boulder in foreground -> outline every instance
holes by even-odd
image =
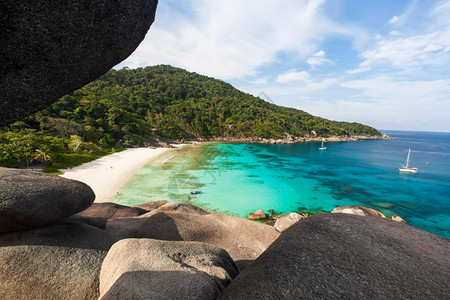
[[[63,223],[34,229],[0,234],[0,299],[4,300],[33,299],[43,300],[54,299],[97,299],[99,295],[99,276],[102,262],[113,242],[112,238],[105,232],[94,227],[82,224],[72,223]]]
[[[0,37],[0,92],[0,126],[19,120],[35,112],[48,106],[66,94],[75,90],[92,81],[129,56],[139,45],[154,20],[157,0],[117,0],[113,1],[93,0],[49,1],[37,0],[1,0],[1,19],[2,33]]]
[[[53,175],[27,170],[0,168],[0,232],[5,232],[41,226],[58,221],[75,214],[89,207],[93,202],[95,198],[95,194],[90,187],[83,183]]]
[[[286,230],[263,254],[244,270],[238,276],[217,299],[393,299],[449,299],[450,249],[450,240],[408,225],[381,218],[356,216],[345,214],[320,214],[305,219]]]
[[[215,299],[219,293],[238,273],[237,268],[228,253],[219,247],[203,243],[189,242],[173,242],[148,239],[124,239],[113,245],[103,263],[100,278],[100,299]]]
[[[149,238],[161,240],[178,241],[191,241],[202,242],[212,244],[225,249],[233,259],[241,270],[249,263],[259,256],[280,234],[271,226],[231,216],[219,214],[209,214],[205,215],[185,213],[179,213],[176,211],[161,211],[157,209],[149,213],[136,218],[129,218],[108,220],[106,231],[118,240],[126,238]]]

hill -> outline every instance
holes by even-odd
[[[361,135],[376,136],[381,134],[371,127],[357,123],[337,122],[314,116],[297,109],[278,106],[238,90],[226,82],[166,65],[160,65],[147,68],[112,70],[80,89],[63,97],[55,104],[29,117],[6,128],[0,135],[0,164],[2,159],[12,162],[16,160],[31,161],[38,151],[60,153],[65,149],[75,152],[84,151],[91,153],[98,149],[112,147],[117,145],[126,147],[163,140],[179,140],[183,139],[206,140],[232,140],[250,138],[282,139],[289,137],[308,137],[315,134],[320,137]],[[40,149],[43,143],[49,147]]]
[[[165,65],[144,68],[112,70],[97,80],[74,92],[65,96],[57,103],[35,115],[32,119],[39,124],[39,128],[56,133],[64,129],[83,137],[85,140],[101,144],[113,145],[120,141],[127,146],[138,144],[156,137],[172,140],[187,139],[208,139],[220,137],[239,137],[284,138],[288,135],[300,137],[309,136],[313,130],[318,136],[380,135],[378,131],[362,124],[330,121],[323,118],[313,116],[301,110],[278,106],[238,90],[229,84],[219,80]]]

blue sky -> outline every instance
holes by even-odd
[[[312,114],[335,120],[360,122],[382,129],[434,131],[450,131],[450,0],[277,0],[160,0],[155,21],[145,39],[134,53],[117,68],[127,66],[131,68],[160,64],[168,64],[227,81],[241,90],[257,96],[264,92],[262,98],[276,104],[301,109]]]

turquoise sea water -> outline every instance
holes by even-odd
[[[376,208],[389,217],[393,214],[401,216],[410,224],[446,237],[450,237],[450,133],[384,131],[397,139],[353,142],[326,143],[327,150],[319,151],[320,143],[309,143],[290,145],[208,143],[200,145],[188,146],[166,153],[144,168],[110,200],[127,205],[159,200],[182,201],[202,207],[210,211],[220,212],[243,217],[260,208],[267,212],[272,209],[280,213],[292,211],[329,211],[338,206],[360,204]],[[420,168],[417,175],[399,174],[398,168],[405,160],[409,148],[413,149],[411,166]],[[189,195],[192,190],[201,190],[203,194]]]

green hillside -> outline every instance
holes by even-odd
[[[89,141],[104,144],[112,145],[120,141],[127,145],[139,144],[156,136],[166,139],[230,137],[247,137],[284,138],[287,134],[295,136],[307,136],[313,129],[319,136],[348,135],[380,135],[378,131],[371,127],[355,123],[336,122],[313,116],[300,110],[278,106],[237,90],[228,83],[170,66],[161,65],[147,68],[113,70],[79,90],[63,97],[60,101],[34,117],[40,127],[49,130],[55,130],[54,118],[60,118],[74,122],[72,130]]]
[[[45,138],[58,146],[53,148],[49,145],[50,151],[63,148],[82,151],[85,147],[90,154],[95,149],[112,147],[117,145],[127,147],[157,140],[166,140],[230,138],[242,138],[255,137],[281,139],[289,136],[302,137],[309,136],[313,131],[319,136],[381,135],[378,131],[368,126],[356,123],[336,122],[313,116],[300,110],[275,105],[236,89],[228,83],[181,69],[165,65],[144,68],[112,70],[95,81],[74,92],[63,97],[60,101],[32,116],[5,129],[14,133],[4,131],[0,135],[0,157],[19,144],[26,148],[31,135],[33,144],[40,145]],[[14,161],[13,154],[9,153],[7,158]],[[73,147],[68,144],[77,145]]]

